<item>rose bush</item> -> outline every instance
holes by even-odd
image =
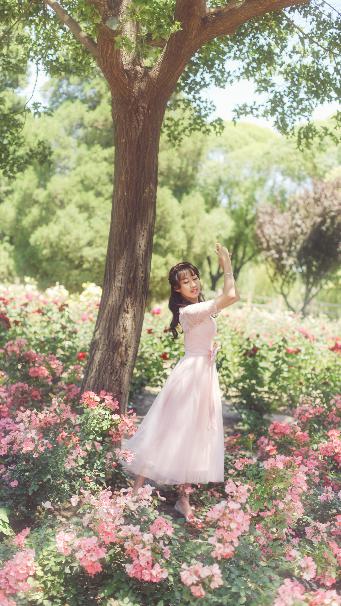
[[[61,286],[40,293],[30,284],[0,289],[0,361],[0,460],[1,488],[0,531],[3,539],[0,548],[0,602],[6,606],[20,605],[180,606],[192,604],[246,604],[252,606],[297,606],[340,605],[337,589],[337,573],[341,560],[340,537],[340,509],[341,485],[338,472],[341,460],[340,437],[341,396],[337,389],[337,324],[307,319],[304,327],[294,318],[287,315],[273,319],[254,311],[257,333],[250,325],[250,315],[241,310],[219,315],[221,347],[217,360],[224,393],[236,401],[247,422],[225,438],[225,483],[194,487],[191,495],[203,527],[195,529],[168,509],[166,497],[151,484],[146,484],[135,497],[118,459],[132,456],[115,446],[122,436],[135,433],[137,417],[131,405],[126,415],[118,415],[118,402],[107,392],[79,394],[79,390],[98,303],[98,290],[89,285],[79,297],[71,296]],[[135,372],[133,394],[144,385],[159,386],[182,351],[181,342],[173,344],[161,309],[147,313]],[[281,410],[284,405],[291,414],[290,420],[255,424],[251,432],[248,426],[252,419],[261,418],[266,412]]]

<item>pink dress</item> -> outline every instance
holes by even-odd
[[[214,337],[217,332],[216,321],[210,315],[218,313],[214,299],[189,305],[180,309],[180,320],[184,333],[185,354],[175,365],[162,388],[132,437],[122,439],[121,448],[134,452],[134,459],[129,463],[120,458],[120,462],[127,473],[142,475],[158,484],[174,484],[220,482],[224,482],[224,434],[221,395],[215,360],[217,348],[212,346]]]

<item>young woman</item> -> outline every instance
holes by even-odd
[[[143,484],[146,477],[159,484],[178,484],[179,496],[174,508],[184,515],[187,521],[195,521],[186,489],[193,483],[224,482],[224,432],[220,389],[215,361],[217,347],[212,345],[216,331],[216,322],[213,315],[240,299],[235,286],[229,253],[221,244],[216,243],[215,253],[224,272],[224,285],[222,294],[207,301],[202,297],[199,270],[189,262],[182,262],[171,268],[169,275],[171,289],[169,308],[173,314],[170,326],[174,338],[179,337],[176,328],[180,324],[184,332],[185,353],[172,370],[164,385],[133,436],[129,439],[123,438],[121,447],[134,452],[134,459],[129,463],[121,459],[121,465],[135,476],[133,495]]]

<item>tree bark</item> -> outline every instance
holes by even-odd
[[[159,139],[166,103],[163,99],[149,99],[140,95],[129,99],[125,96],[119,97],[112,94],[112,113],[114,125],[115,151],[113,200],[106,262],[101,300],[97,319],[89,354],[89,359],[81,389],[81,393],[88,390],[98,392],[102,389],[113,393],[120,403],[120,412],[125,413],[127,409],[130,379],[132,374],[138,349],[144,316],[149,283],[154,228],[155,224]]]

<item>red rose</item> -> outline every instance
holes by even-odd
[[[255,356],[259,349],[257,346],[253,346],[252,349],[248,350],[247,349],[244,353],[245,356],[251,357]]]
[[[341,341],[336,340],[334,345],[330,347],[329,346],[329,350],[337,353],[341,353]]]
[[[165,360],[168,360],[169,358],[169,354],[167,352],[163,352],[160,357]]]
[[[81,361],[82,360],[86,359],[87,355],[87,352],[78,352],[76,356],[77,360]]]

